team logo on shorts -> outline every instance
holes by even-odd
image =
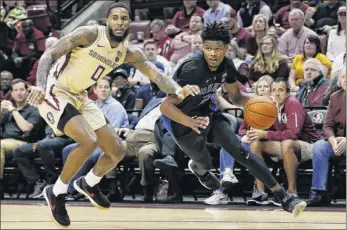
[[[53,114],[50,112],[47,113],[47,118],[50,123],[53,124],[54,124],[55,121],[54,118]]]

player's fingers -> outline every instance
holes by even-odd
[[[192,128],[196,133],[200,134],[201,133],[199,129],[197,128],[199,127],[192,127]]]
[[[32,91],[29,96],[28,101],[29,104],[32,105],[35,99],[37,92],[36,91]]]
[[[33,89],[29,94],[27,98],[27,102],[30,104],[32,99],[32,97],[34,93]]]
[[[198,95],[200,92],[200,88],[196,85],[192,85],[191,87],[195,94]]]
[[[194,88],[190,85],[186,85],[187,93],[187,95],[190,95],[195,96],[196,95],[194,91]]]

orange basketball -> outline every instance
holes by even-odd
[[[275,104],[269,97],[265,96],[259,96],[257,97],[251,98],[246,104],[244,108],[244,119],[247,124],[251,127],[257,129],[263,130],[271,127],[275,122],[278,114],[276,105]]]

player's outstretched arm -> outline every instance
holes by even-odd
[[[226,86],[230,101],[235,105],[238,106],[243,107],[247,102],[250,98],[251,97],[247,95],[242,92],[239,87],[237,82],[236,82],[229,84],[227,82]]]
[[[166,116],[172,120],[185,126],[189,127],[195,131],[196,132],[200,134],[200,132],[199,128],[206,129],[209,123],[209,118],[207,117],[198,117],[194,118],[190,117],[182,112],[176,105],[182,101],[183,100],[179,98],[175,95],[170,95],[172,96],[167,96],[162,103],[160,107],[162,114]]]
[[[87,46],[93,43],[97,38],[98,34],[97,27],[93,26],[84,26],[78,28],[74,31],[61,38],[57,43],[47,50],[43,54],[40,59],[37,72],[37,84],[40,88],[45,89],[48,75],[50,68],[53,62],[62,56],[68,53],[79,46]]]
[[[148,77],[151,81],[155,82],[162,91],[168,94],[174,94],[178,95],[182,100],[189,95],[195,96],[200,93],[200,89],[196,86],[187,85],[183,87],[179,86],[172,78],[160,72],[152,62],[148,60],[141,50],[138,48],[132,47],[128,52],[127,56],[126,61],[131,63],[141,72]]]

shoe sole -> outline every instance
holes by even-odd
[[[307,203],[303,201],[299,203],[300,204],[295,205],[293,212],[294,217],[295,217],[299,216],[302,211],[306,208],[307,204]]]
[[[221,201],[217,203],[209,203],[205,201],[204,202],[205,204],[210,205],[226,205],[230,203],[232,202],[230,201]]]
[[[222,187],[229,188],[227,187],[231,187],[236,184],[240,182],[238,180],[237,182],[225,181],[221,180],[221,183]]]
[[[77,182],[80,178],[76,180],[75,180],[73,184],[73,185],[76,190],[77,191],[82,194],[89,199],[89,200],[93,205],[95,207],[101,210],[106,210],[110,208],[111,207],[105,207],[101,206],[94,201],[92,197],[90,197],[88,193],[87,193],[82,189],[78,186]]]
[[[48,198],[46,190],[47,190],[47,187],[45,187],[43,191],[43,195],[48,205],[48,207],[51,219],[55,224],[59,226],[64,228],[68,228],[69,226],[70,225],[64,226],[66,225],[61,225],[60,223],[56,221],[53,215],[52,211],[50,207],[51,207],[51,204]]]
[[[281,207],[282,205],[281,204],[276,202],[272,200],[270,200],[269,203],[273,204],[275,206]]]
[[[188,167],[191,172],[197,177],[201,185],[205,187],[207,189],[212,190],[214,189],[210,188],[203,183],[200,179],[198,175],[194,172],[191,166],[191,163],[194,162],[190,160],[188,163]]]
[[[265,205],[269,205],[270,202],[268,201],[261,201],[261,202],[254,200],[248,200],[247,203],[247,205],[252,206]]]

